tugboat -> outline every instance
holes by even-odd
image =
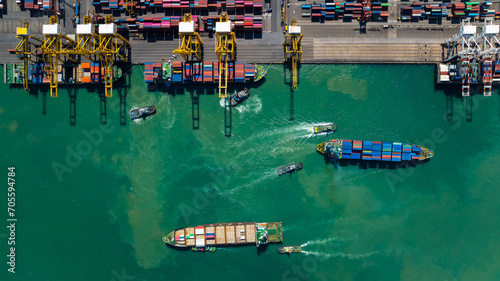
[[[281,254],[302,253],[301,252],[301,246],[297,246],[298,245],[294,246],[283,246],[278,248],[278,252]]]
[[[244,88],[244,89],[234,94],[230,97],[230,105],[233,107],[242,102],[250,96],[250,92],[248,88]]]
[[[197,252],[195,251],[208,252],[214,252],[216,251],[216,247],[211,246],[208,246],[204,247],[192,247],[191,250]]]
[[[324,132],[335,132],[337,128],[335,124],[333,123],[330,124],[318,126],[315,126],[314,129],[314,133],[316,134]]]
[[[303,168],[303,166],[301,162],[295,162],[290,164],[282,166],[281,166],[277,168],[277,172],[279,176],[299,170]]]
[[[132,120],[141,118],[145,118],[156,113],[156,110],[154,106],[148,106],[146,107],[145,107],[137,109],[133,109],[129,111],[130,118],[132,119]]]

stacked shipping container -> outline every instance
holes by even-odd
[[[417,160],[421,158],[420,154],[422,151],[421,147],[402,143],[390,142],[367,141],[349,140],[342,140],[342,148],[339,159],[348,159],[386,161],[399,162],[404,161]]]
[[[135,11],[142,10],[143,12],[152,11],[156,13],[160,9],[167,9],[180,10],[184,12],[188,10],[193,14],[200,14],[199,10],[210,11],[216,11],[225,8],[226,11],[246,10],[249,9],[254,10],[253,14],[258,10],[259,14],[262,9],[262,0],[142,0],[134,2],[133,8]],[[93,0],[92,5],[105,11],[116,11],[125,12],[127,4],[125,0]],[[45,1],[53,1],[51,0],[42,0]],[[24,0],[28,2],[32,0]],[[22,0],[15,0],[20,2]]]
[[[170,64],[164,64],[166,68],[170,67],[171,78],[171,82],[178,83],[199,83],[203,82],[208,83],[219,83],[219,62],[208,62],[196,63],[175,61]],[[250,64],[246,64],[242,62],[228,62],[227,77],[229,83],[238,83],[253,82],[255,79],[255,65]],[[164,74],[167,69],[162,69],[162,63],[153,63],[147,62],[145,65],[144,79],[146,83],[155,83],[155,79]]]
[[[357,2],[330,2],[326,0],[324,4],[318,4],[314,3],[313,5],[306,4],[302,5],[302,17],[311,17],[311,20],[315,22],[338,20],[356,20],[362,17],[363,13],[363,7],[361,1]],[[373,2],[371,6],[371,20],[379,20],[386,21],[389,15],[388,8],[391,4],[379,2]]]

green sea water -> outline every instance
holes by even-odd
[[[474,96],[472,121],[466,119],[466,108],[457,88],[434,88],[434,66],[408,65],[303,65],[300,69],[300,83],[291,100],[289,78],[284,76],[282,66],[270,65],[264,81],[250,86],[251,97],[232,112],[232,137],[224,137],[224,110],[213,87],[148,91],[143,81],[143,68],[133,66],[129,79],[114,83],[126,97],[126,110],[153,104],[158,113],[144,120],[120,125],[119,90],[107,102],[107,125],[100,125],[99,91],[80,88],[71,92],[76,98],[76,125],[70,126],[70,91],[61,87],[58,98],[45,97],[47,89],[34,90],[30,93],[0,83],[0,161],[4,179],[0,198],[3,222],[0,231],[1,267],[0,280],[303,280],[500,280],[500,173],[500,99],[496,89],[491,97]],[[163,234],[177,228],[199,224],[240,221],[283,221],[284,245],[303,245],[303,253],[289,256],[277,254],[276,244],[257,250],[255,246],[220,248],[213,254],[169,249],[161,240]],[[349,139],[412,142],[433,149],[436,154],[429,162],[412,167],[343,164],[336,168],[315,151],[315,145],[332,137]],[[15,274],[8,272],[9,236],[7,206],[7,169],[15,166],[16,193]],[[295,161],[303,162],[304,169],[289,176],[278,177],[274,168]],[[329,135],[312,135],[313,125],[336,122],[338,131]],[[199,96],[200,128],[193,130],[193,97]],[[453,122],[446,122],[447,95],[452,95]]]

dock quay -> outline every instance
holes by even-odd
[[[438,21],[424,20],[401,21],[402,7],[410,6],[415,2],[397,1],[387,1],[389,16],[386,21],[377,22],[373,21],[367,22],[367,33],[361,34],[359,30],[360,26],[356,19],[346,20],[345,19],[314,21],[309,17],[304,17],[301,6],[330,3],[317,1],[289,1],[285,6],[286,22],[290,23],[293,17],[297,18],[297,25],[301,26],[304,37],[303,44],[303,53],[301,63],[437,63],[443,60],[442,44],[460,30],[460,22],[446,18]],[[262,19],[262,32],[257,36],[248,36],[247,32],[240,34],[236,31],[237,43],[237,60],[255,63],[281,63],[283,59],[283,46],[284,32],[281,23],[280,1],[263,2],[263,7],[264,13],[257,13]],[[0,63],[14,63],[18,61],[15,55],[9,55],[6,49],[14,49],[18,41],[15,37],[16,27],[20,27],[24,19],[29,21],[31,34],[41,36],[42,25],[48,21],[48,11],[36,14],[31,11],[22,11],[14,0],[5,0],[7,5],[0,21],[0,32],[6,35],[0,38]],[[172,55],[172,51],[178,47],[178,36],[174,28],[170,30],[159,30],[145,34],[139,34],[138,38],[130,37],[132,63],[141,64],[153,57],[169,59]],[[204,59],[212,61],[216,60],[214,34],[199,32],[204,44]],[[62,32],[69,34],[76,32],[72,22],[75,10],[70,8],[68,4],[58,4],[64,7],[65,16],[61,17]],[[165,16],[170,13],[166,11],[144,12],[140,11],[137,18]],[[91,1],[82,1],[80,9],[92,10],[93,6]],[[113,11],[114,20],[124,20],[130,17],[123,12],[117,16]],[[482,26],[484,22],[476,21],[472,25]],[[440,4],[439,2],[424,2],[425,5]],[[100,10],[102,16],[109,14],[108,11]],[[206,16],[214,16],[218,12],[209,12]],[[498,9],[499,3],[492,3],[492,7]],[[451,1],[448,5],[461,2]],[[182,15],[176,12],[171,14]]]

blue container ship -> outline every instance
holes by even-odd
[[[317,145],[317,151],[333,159],[341,160],[342,159],[369,160],[394,162],[415,161],[422,161],[431,158],[434,154],[430,149],[417,145],[405,143],[391,142],[369,141],[349,140],[333,139]]]

